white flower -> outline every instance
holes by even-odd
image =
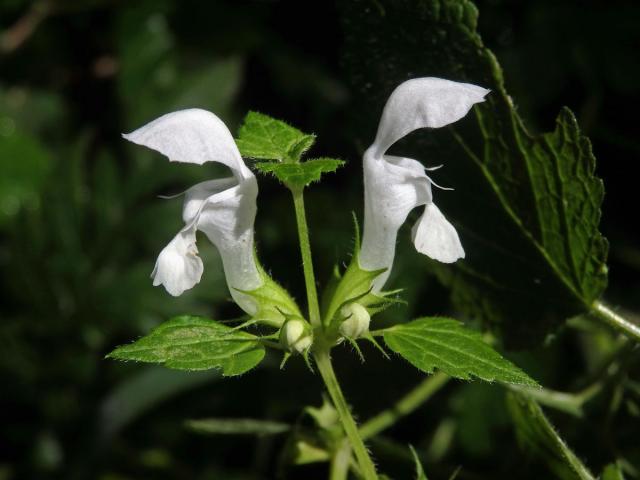
[[[231,134],[223,122],[212,113],[199,109],[188,109],[167,114],[128,134],[122,136],[128,140],[158,151],[173,161],[202,164],[208,161],[220,162],[230,168],[233,176],[199,183],[186,191],[183,210],[184,227],[162,251],[159,256],[152,274],[154,286],[163,285],[171,295],[178,296],[199,282],[203,271],[203,265],[196,247],[196,230],[202,231],[220,252],[226,278],[232,297],[247,313],[254,314],[257,309],[255,302],[248,296],[236,290],[252,290],[261,286],[263,282],[254,258],[254,225],[258,188],[256,178],[244,163]]]
[[[425,173],[425,166],[413,159],[385,155],[386,151],[397,141],[416,129],[427,127],[440,128],[463,118],[475,103],[482,102],[489,90],[473,85],[436,78],[418,78],[404,82],[396,88],[389,98],[384,108],[375,140],[364,154],[365,211],[363,239],[359,259],[360,267],[366,270],[388,269],[374,281],[373,290],[379,292],[388,277],[394,259],[397,234],[412,208],[425,205],[424,212],[412,230],[413,243],[418,251],[436,260],[446,263],[452,263],[465,255],[456,230],[446,219],[433,202],[431,186],[433,182]]]

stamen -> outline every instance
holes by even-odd
[[[454,190],[454,188],[446,187],[444,187],[434,182],[428,175],[427,178],[431,183],[433,185],[441,190],[452,191]]]
[[[185,194],[186,193],[186,189],[185,191],[172,195],[158,195],[157,197],[161,199],[166,199],[164,200],[173,199],[179,197]]]

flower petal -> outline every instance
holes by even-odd
[[[383,159],[392,165],[405,169],[404,174],[408,176],[420,177],[424,177],[427,175],[425,173],[426,169],[422,163],[416,160],[410,158],[388,155],[384,155]]]
[[[195,223],[198,230],[204,232],[220,253],[229,290],[236,303],[248,313],[253,314],[257,311],[255,302],[249,297],[237,290],[252,290],[260,287],[263,281],[256,264],[254,245],[254,223],[257,209],[256,202],[258,188],[256,178],[250,178],[234,187],[208,197],[202,204]]]
[[[365,209],[364,228],[359,260],[360,267],[366,270],[375,270],[383,268],[388,270],[374,280],[374,291],[379,291],[389,275],[394,258],[397,233],[412,209],[432,201],[431,183],[420,163],[411,159],[396,157],[375,158],[369,149],[364,156]]]
[[[200,281],[203,271],[203,264],[197,252],[195,230],[192,226],[191,228],[186,228],[177,234],[165,248],[161,252],[157,260],[153,271],[151,275],[154,286],[163,285],[169,294],[175,296],[179,296],[186,290],[190,289]]]
[[[394,143],[414,130],[425,127],[436,128],[442,127],[458,120],[465,116],[474,104],[484,101],[484,96],[490,91],[479,86],[431,77],[426,77],[409,80],[399,85],[390,96],[384,108],[374,144],[377,156],[382,155]]]
[[[378,204],[376,210],[380,213],[389,213],[389,219],[393,218],[400,225],[405,221],[408,214],[414,207],[432,202],[431,180],[426,174],[424,166],[418,161],[408,158],[385,155],[382,159],[375,158],[366,152],[363,164],[364,168],[365,196],[374,204]]]
[[[226,177],[228,178],[216,179],[207,181],[196,184],[184,192],[185,197],[183,207],[183,220],[185,224],[189,224],[194,221],[195,217],[199,215],[202,206],[206,200],[210,197],[231,189],[238,185],[238,181],[233,177]]]
[[[170,113],[162,116],[129,134],[123,134],[124,138],[132,142],[158,151],[166,156],[172,161],[200,164],[210,161],[216,161],[229,167],[237,178],[242,179],[253,175],[243,162],[241,156],[233,138],[225,124],[213,113],[200,109],[188,109]]]
[[[412,237],[415,247],[419,252],[443,263],[452,263],[461,258],[465,258],[465,253],[456,230],[447,220],[435,204],[430,203],[426,205],[424,213],[416,223],[412,229]]]

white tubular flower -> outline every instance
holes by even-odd
[[[263,282],[255,261],[253,240],[258,188],[256,178],[244,163],[232,136],[223,122],[212,113],[199,109],[188,109],[167,114],[123,137],[130,141],[153,149],[165,155],[172,161],[200,164],[210,161],[222,163],[231,169],[233,176],[199,183],[186,191],[183,210],[184,227],[162,251],[159,256],[152,274],[154,286],[163,285],[171,295],[178,296],[199,282],[203,271],[203,266],[196,247],[196,230],[202,231],[220,252],[227,282],[232,296],[241,308],[251,315],[257,311],[256,303],[248,296],[236,290],[252,290],[261,286]]]
[[[363,238],[359,259],[360,267],[366,270],[388,269],[374,281],[373,292],[379,292],[389,276],[395,253],[395,246],[398,231],[413,208],[425,205],[424,213],[412,229],[413,242],[418,251],[436,260],[446,263],[452,263],[465,255],[456,230],[445,218],[433,202],[431,186],[434,182],[426,175],[424,166],[416,160],[385,155],[386,151],[397,141],[416,129],[427,127],[439,128],[459,120],[467,114],[473,105],[483,101],[489,90],[474,85],[435,78],[418,78],[404,82],[396,88],[389,98],[384,108],[375,140],[364,154],[365,213]]]

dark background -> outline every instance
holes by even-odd
[[[215,250],[200,242],[206,266],[202,283],[176,300],[150,284],[149,275],[158,252],[180,227],[179,202],[156,198],[222,173],[218,167],[171,164],[156,154],[126,144],[119,136],[169,111],[194,105],[214,111],[235,131],[247,109],[259,110],[319,136],[313,154],[345,158],[347,167],[309,190],[307,199],[318,278],[327,278],[334,264],[346,260],[352,245],[352,211],[362,214],[361,154],[375,132],[360,128],[357,118],[364,113],[377,118],[380,111],[360,96],[343,63],[346,22],[332,2],[266,1],[39,1],[3,0],[0,4],[0,294],[0,479],[45,478],[167,478],[238,479],[275,478],[284,438],[204,437],[184,429],[183,420],[208,416],[268,418],[294,423],[305,405],[320,403],[321,382],[298,361],[291,361],[283,373],[277,369],[278,358],[239,379],[220,380],[215,373],[187,375],[151,367],[105,361],[102,356],[173,315],[188,312],[223,319],[239,314],[229,299]],[[611,242],[609,299],[633,312],[640,308],[637,166],[640,149],[637,115],[640,79],[640,8],[635,1],[487,1],[478,1],[480,34],[502,64],[508,90],[532,130],[550,130],[560,106],[569,105],[592,144],[606,189],[602,229]],[[463,465],[460,478],[546,478],[544,466],[517,448],[499,387],[454,382],[417,414],[387,432],[400,445],[411,443],[428,453],[430,478],[447,478],[456,466]],[[559,415],[552,419],[594,472],[619,455],[637,459],[638,417],[628,412],[612,414],[615,385],[600,395],[582,420]],[[256,236],[263,264],[299,299],[304,299],[293,215],[287,192],[271,179],[261,178]],[[422,377],[396,360],[388,363],[370,348],[363,366],[348,349],[339,349],[335,359],[349,399],[363,420],[383,408]],[[561,330],[553,342],[513,357],[546,386],[566,390],[579,386],[572,380],[598,361],[598,343],[612,341],[606,330],[589,337]],[[401,237],[393,284],[405,286],[410,306],[394,311],[395,319],[450,310],[447,294],[411,247],[406,230]],[[397,478],[409,478],[411,463],[377,452],[383,467]],[[324,465],[284,469],[289,478],[325,478]]]

